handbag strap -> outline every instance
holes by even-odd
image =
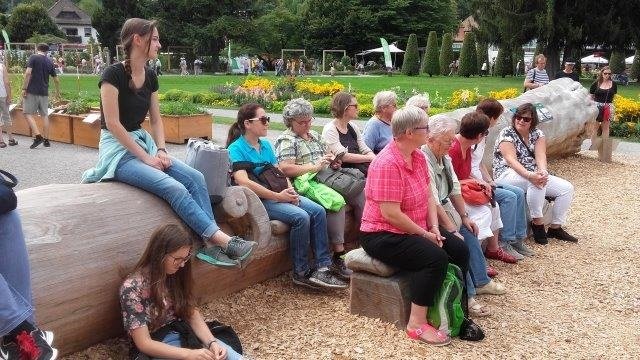
[[[526,144],[524,141],[523,137],[521,136],[515,128],[513,128],[514,131],[518,137],[518,138],[522,144],[527,150],[531,156],[535,159],[535,154],[531,150]]]
[[[18,183],[18,181],[16,177],[10,173],[6,171],[2,170],[0,170],[0,184],[1,184],[9,188],[11,188],[15,187]],[[5,178],[9,179],[9,181],[5,180]]]

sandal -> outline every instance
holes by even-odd
[[[7,145],[4,141],[0,141],[0,148],[4,148],[8,146]]]
[[[488,305],[484,305],[479,302],[474,298],[470,298],[468,302],[468,309],[470,314],[474,317],[483,317],[490,316],[492,313],[491,309]]]
[[[436,329],[428,324],[423,324],[419,329],[406,330],[407,336],[412,339],[421,341],[434,346],[444,346],[450,344],[451,340],[450,336],[445,333],[441,331]],[[426,330],[432,330],[438,340],[436,341],[432,341],[425,339],[422,335],[428,331]]]
[[[18,144],[17,140],[13,139],[11,139],[8,141],[8,145],[10,146],[14,146],[18,145]]]

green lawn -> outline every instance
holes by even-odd
[[[427,76],[410,77],[399,75],[389,76],[338,76],[333,78],[326,76],[309,78],[323,82],[334,80],[341,83],[348,89],[350,84],[352,91],[374,94],[378,91],[397,87],[402,91],[410,92],[414,89],[421,92],[426,91],[433,97],[437,90],[442,97],[449,97],[454,90],[462,88],[471,89],[477,87],[481,94],[485,94],[489,91],[500,90],[511,87],[521,89],[523,77],[509,77],[505,78],[489,77],[476,77],[466,78],[454,76],[450,77],[439,76],[431,78]],[[159,78],[161,93],[171,89],[179,89],[194,92],[208,91],[213,86],[228,83],[238,84],[243,81],[244,76],[223,75],[205,75],[197,77],[191,76],[184,77],[176,75],[164,75]],[[72,74],[60,76],[63,98],[76,98],[78,93],[89,98],[98,99],[99,90],[97,85],[99,77],[91,75],[82,75],[78,77]],[[640,94],[640,84],[631,85],[618,87],[619,93],[626,97],[637,98]],[[15,94],[19,94],[23,76],[14,74],[11,76],[12,88]],[[583,79],[582,84],[586,87],[590,86],[591,82]],[[266,76],[270,79],[277,80],[275,76]]]

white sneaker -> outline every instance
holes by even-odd
[[[502,295],[506,293],[506,289],[503,284],[496,282],[498,281],[491,280],[490,282],[483,286],[478,288],[476,288],[476,294],[479,295],[485,294],[496,295]]]

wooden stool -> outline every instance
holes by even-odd
[[[409,277],[407,273],[401,272],[389,277],[382,277],[362,272],[354,272],[351,278],[350,313],[379,319],[393,324],[400,329],[405,328],[409,318],[411,302],[410,300]]]

